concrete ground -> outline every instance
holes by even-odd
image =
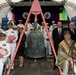
[[[18,67],[19,63],[18,59],[15,60],[15,66],[14,70],[11,70],[11,75],[59,75],[59,73],[58,69],[55,69],[54,71],[53,66],[53,59],[47,60],[46,58],[38,59],[37,59],[36,63],[34,59],[32,59],[26,58],[25,61],[24,67],[20,68]]]

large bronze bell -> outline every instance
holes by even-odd
[[[34,30],[32,30],[28,36],[27,47],[27,56],[31,58],[38,58],[45,57],[45,52],[44,41],[44,37],[42,33],[38,30],[37,29],[37,23],[34,23],[33,26],[34,26]]]

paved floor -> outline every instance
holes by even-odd
[[[46,58],[41,59],[37,59],[36,63],[34,60],[35,59],[31,59],[27,58],[26,60],[25,58],[25,63],[24,67],[20,68],[18,66],[19,63],[18,60],[15,60],[15,66],[14,70],[11,70],[11,75],[59,75],[59,73],[58,69],[54,70],[53,67],[53,59],[52,59],[49,61],[46,60]]]

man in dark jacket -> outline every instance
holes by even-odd
[[[63,40],[63,31],[64,31],[62,27],[62,22],[58,22],[57,24],[57,28],[54,29],[52,35],[54,43],[54,45],[56,53],[57,53],[58,49],[58,48],[59,43]],[[56,69],[55,62],[56,61],[54,57],[54,69]]]
[[[76,41],[76,31],[75,27],[74,22],[70,22],[69,26],[69,30],[71,34],[71,39],[75,41]]]

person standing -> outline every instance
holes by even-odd
[[[7,59],[10,55],[10,44],[5,41],[6,37],[6,35],[3,31],[1,34],[0,32],[0,75],[2,75],[3,71],[4,64],[7,62]]]
[[[54,29],[52,34],[54,45],[56,54],[57,54],[58,48],[59,43],[63,40],[63,35],[64,29],[62,27],[62,22],[58,21],[57,26],[58,27]],[[54,58],[54,69],[56,69],[55,60],[56,62],[55,56]]]
[[[76,41],[76,31],[75,27],[74,22],[70,22],[69,26],[69,30],[71,34],[71,39],[75,41]]]
[[[19,49],[18,50],[19,62],[19,67],[23,67],[24,65],[24,55],[25,45],[26,37],[25,32],[20,43]],[[21,34],[24,27],[25,26],[20,26],[19,31],[18,38],[18,42],[20,38],[20,36]]]
[[[47,56],[52,56],[52,52],[51,47],[47,34],[46,29],[44,32],[45,43],[46,53]],[[48,29],[49,31],[49,26]],[[45,28],[44,27],[44,29],[45,29]]]
[[[54,26],[56,26],[55,21],[52,21],[52,24],[49,28],[50,36],[52,40],[52,34],[53,30],[57,27]],[[52,55],[52,51],[50,43],[48,44],[49,46],[49,55]]]
[[[6,31],[5,32],[7,36],[6,39],[7,42],[10,43],[11,47],[11,57],[8,62],[9,64],[12,59],[14,55],[14,52],[16,48],[16,44],[18,37],[18,32],[15,30],[13,30],[13,24],[10,20],[8,23],[8,30]],[[12,67],[13,70],[14,66],[14,64]]]
[[[52,31],[56,28],[55,25],[56,27],[55,21],[52,21],[52,24],[49,28],[49,30],[52,37]]]
[[[62,74],[63,73],[62,75],[70,75],[68,74],[75,75],[76,75],[76,42],[75,41],[71,39],[71,35],[70,31],[65,31],[64,34],[64,40],[61,41],[58,48],[58,57],[56,61],[57,61],[56,64],[57,66],[61,66],[62,70]]]
[[[23,25],[22,20],[17,21],[20,23],[17,25],[17,27],[22,26],[24,26],[24,23]]]
[[[30,18],[28,21],[27,29],[28,35],[31,31],[31,29],[35,29],[34,28],[30,22]]]

